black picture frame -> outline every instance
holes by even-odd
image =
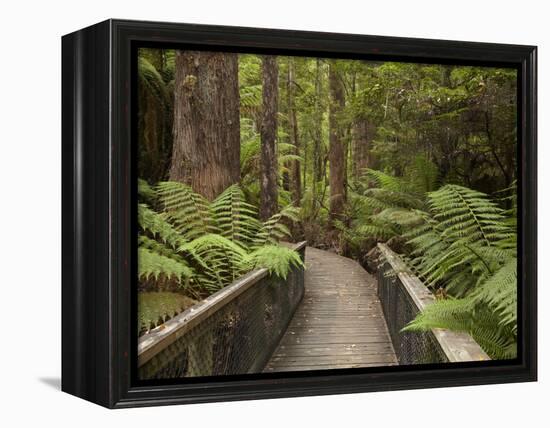
[[[108,20],[62,37],[62,390],[95,403],[111,408],[268,398],[532,381],[537,380],[537,304],[536,300],[537,260],[536,69],[537,47],[527,46],[264,29],[118,20]],[[515,67],[518,71],[518,123],[519,285],[518,359],[514,360],[440,366],[428,365],[286,374],[271,374],[213,379],[199,378],[191,381],[158,385],[137,385],[135,377],[136,343],[132,338],[135,313],[133,298],[136,262],[134,232],[136,204],[133,148],[132,51],[137,46],[189,46],[197,48],[294,55],[409,61],[414,62]]]

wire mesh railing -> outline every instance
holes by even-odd
[[[378,268],[378,293],[393,345],[400,365],[489,360],[488,356],[468,333],[459,333],[441,329],[434,329],[423,332],[406,332],[400,331],[428,305],[435,301],[435,297],[422,282],[419,278],[412,274],[400,257],[384,244],[377,244],[381,254],[381,263]]]
[[[293,267],[285,279],[269,274],[266,269],[258,269],[249,273],[228,286],[178,315],[160,327],[140,338],[138,344],[138,371],[140,379],[163,379],[187,377],[254,373],[262,371],[284,333],[304,293],[304,267]],[[300,253],[303,261],[305,254],[305,241],[291,247]]]

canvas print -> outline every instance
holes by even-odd
[[[361,369],[402,365],[466,363],[517,358],[517,70],[505,68],[272,55],[180,49],[138,48],[135,60],[137,203],[137,317],[136,321],[138,378],[142,380],[175,379],[267,373]]]

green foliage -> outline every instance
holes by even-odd
[[[153,201],[156,197],[156,195],[154,189],[150,186],[148,182],[143,179],[139,178],[138,179],[138,192],[139,198],[145,202],[149,202]]]
[[[351,203],[350,208],[351,226],[349,232],[345,232],[349,241],[359,241],[371,238],[377,240],[385,241],[393,237],[400,236],[403,232],[403,227],[416,224],[421,220],[416,210],[425,207],[424,196],[415,190],[414,186],[403,179],[392,176],[383,172],[371,169],[367,169],[358,184],[357,191],[350,194]]]
[[[515,252],[501,247],[504,239],[515,239],[515,230],[509,227],[502,209],[482,193],[456,185],[448,185],[428,194],[430,214],[423,214],[423,223],[405,233],[404,237],[408,239],[408,243],[413,247],[411,263],[429,286],[443,286],[450,292],[458,296],[464,295],[473,287],[483,281],[510,257],[515,257]]]
[[[213,227],[208,201],[203,197],[197,193],[193,192],[189,186],[178,182],[159,182],[156,187],[156,191],[160,204],[163,209],[163,215],[174,227],[177,232],[186,240],[191,240],[197,237],[211,232]]]
[[[184,285],[186,280],[187,280],[193,275],[193,271],[186,265],[182,262],[178,262],[172,258],[167,257],[152,250],[147,248],[142,247],[138,249],[139,271],[139,278],[147,280],[153,278],[157,281],[161,275],[167,279],[174,279],[179,284]]]
[[[299,222],[299,209],[290,205],[288,205],[280,211],[264,222],[258,230],[256,238],[253,240],[252,247],[256,248],[265,245],[271,245],[291,236],[291,233],[285,223]]]
[[[414,158],[414,162],[407,168],[407,177],[415,191],[419,193],[423,193],[433,191],[438,187],[439,172],[436,164],[426,156],[422,155],[418,155]]]
[[[259,131],[255,129],[255,121],[249,118],[241,117],[241,151],[240,158],[241,180],[241,186],[244,192],[253,200],[259,201],[259,194],[258,179],[260,168],[260,160],[261,144]],[[303,157],[296,155],[294,145],[283,142],[287,137],[283,131],[279,131],[277,148],[278,152],[277,154],[278,172],[280,176],[289,172],[288,166],[291,161],[303,162]],[[284,188],[279,190],[284,193]]]
[[[236,185],[231,186],[210,203],[186,185],[174,182],[162,182],[153,188],[140,181],[140,198],[147,198],[152,205],[160,207],[159,213],[143,202],[138,205],[138,221],[140,229],[138,261],[140,280],[149,281],[173,282],[195,296],[213,292],[228,284],[241,275],[254,268],[264,267],[274,274],[285,278],[291,267],[301,265],[301,259],[295,251],[278,245],[278,241],[290,234],[283,222],[296,219],[296,210],[290,206],[263,223],[256,219],[256,208],[245,200],[244,192]]]
[[[302,261],[299,254],[284,247],[276,245],[265,245],[252,251],[243,258],[242,263],[244,270],[248,270],[260,267],[266,268],[270,273],[286,279],[291,267],[298,267],[302,266]]]
[[[178,293],[164,292],[141,292],[138,296],[138,331],[140,332],[149,330],[166,321],[196,303],[196,301]]]
[[[163,70],[158,63],[159,52],[164,57],[164,52],[148,49],[140,49],[140,55],[138,55],[138,92],[139,98],[138,121],[138,139],[140,149],[138,153],[138,167],[142,175],[155,182],[164,179],[166,174],[172,147],[171,122],[173,113],[172,85],[168,83],[163,75]]]
[[[335,247],[338,251],[363,257],[377,241],[385,241],[397,251],[405,254],[406,262],[434,292],[443,290],[446,297],[427,309],[407,328],[424,329],[437,326],[470,332],[493,357],[514,356],[517,316],[516,311],[517,209],[515,191],[517,106],[516,69],[340,60],[331,62],[345,91],[345,104],[335,121],[348,153],[345,160],[347,191],[345,213],[336,221],[330,218],[329,108],[330,100],[328,77],[329,61],[321,58],[279,57],[279,73],[277,147],[280,213],[261,223],[257,218],[260,170],[262,94],[261,56],[249,54],[239,55],[240,135],[240,186],[230,186],[211,203],[181,183],[165,182],[172,149],[172,122],[175,51],[142,48],[139,53],[138,67],[139,91],[139,171],[148,181],[138,181],[140,278],[143,283],[172,284],[197,297],[217,290],[251,268],[264,267],[283,278],[299,260],[297,254],[277,244],[290,235],[289,225],[298,222],[292,233],[303,233],[311,246]],[[301,209],[290,205],[289,165],[296,161],[300,162]],[[366,123],[367,161],[360,163],[355,159],[356,136],[353,131],[357,122]],[[291,105],[295,113],[296,135],[290,132]],[[506,188],[492,199],[485,195]]]
[[[412,249],[409,261],[411,266],[431,288],[444,288],[449,297],[431,305],[405,328],[409,330],[423,330],[431,328],[446,328],[470,333],[492,358],[511,358],[515,356],[517,336],[517,265],[516,246],[511,246],[510,241],[516,242],[516,231],[508,224],[505,212],[484,194],[457,185],[448,185],[428,194],[430,213],[423,213],[424,222],[404,235]]]
[[[159,72],[157,70],[151,63],[151,62],[142,56],[138,57],[138,75],[140,80],[140,84],[143,84],[147,89],[161,104],[165,103],[168,95],[166,90],[165,83]]]
[[[492,359],[502,359],[515,358],[517,351],[517,342],[516,333],[508,326],[501,323],[501,318],[484,304],[471,299],[446,299],[432,304],[405,328],[404,331],[422,331],[434,328],[441,328],[469,333]]]
[[[232,185],[222,192],[210,205],[210,209],[221,235],[244,248],[251,246],[263,227],[257,217],[257,209],[252,205],[246,202],[244,193],[238,185]]]
[[[397,178],[379,171],[368,170],[358,188],[360,193],[354,195],[355,209],[350,228],[340,225],[341,231],[352,244],[369,239],[384,241],[393,238],[400,238],[408,266],[434,291],[445,290],[441,295],[448,297],[434,303],[407,326],[405,330],[424,330],[432,328],[446,328],[470,333],[492,358],[512,358],[515,354],[517,327],[517,285],[516,226],[513,219],[517,216],[515,205],[515,188],[507,189],[506,201],[510,201],[511,209],[505,210],[498,205],[500,201],[491,199],[484,193],[454,184],[446,185],[437,190],[422,194],[418,182],[426,184],[425,189],[430,189],[432,185],[423,180],[418,181],[419,174],[412,174],[409,179]]]
[[[143,232],[147,232],[152,238],[159,239],[160,241],[173,249],[177,248],[185,242],[180,234],[164,217],[159,215],[148,207],[146,204],[138,204],[138,223]]]

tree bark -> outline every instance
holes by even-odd
[[[238,182],[240,178],[240,143],[238,61],[237,54],[190,51],[176,51],[174,94],[174,119],[173,132],[174,140],[169,179],[188,184],[197,192],[211,201],[229,186]]]
[[[346,197],[346,164],[345,160],[346,150],[342,128],[338,122],[345,102],[343,86],[335,68],[334,62],[331,62],[329,69],[329,90],[330,94],[329,115],[329,162],[330,170],[329,174],[330,196],[329,217],[332,226],[334,220],[341,219],[343,214]]]
[[[290,144],[294,145],[294,155],[300,156],[300,145],[296,110],[295,105],[295,88],[294,84],[295,74],[295,70],[294,59],[290,57],[288,65],[288,72],[287,87],[289,128]],[[294,206],[299,206],[300,204],[302,192],[301,185],[301,172],[300,161],[296,160],[291,161],[290,176],[290,188],[292,200]]]
[[[353,167],[352,172],[355,179],[359,178],[363,175],[365,168],[373,168],[372,161],[371,148],[375,133],[375,130],[372,124],[365,119],[360,118],[355,121],[352,133],[352,147]]]
[[[278,212],[278,196],[277,179],[278,167],[276,145],[278,100],[278,71],[277,58],[274,56],[264,56],[262,59],[262,104],[261,143],[260,176],[260,219],[265,220]]]
[[[321,78],[321,64],[320,59],[316,59],[315,95],[314,118],[315,120],[313,134],[313,143],[314,141],[312,159],[312,193],[314,208],[314,210],[318,202],[318,190],[319,182],[324,178],[323,169],[323,162],[324,156],[322,144],[322,132],[323,112],[321,108],[322,85]]]

